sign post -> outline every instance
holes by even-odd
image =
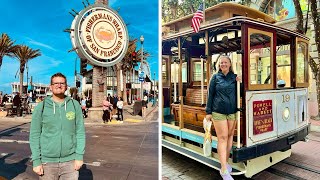
[[[141,87],[140,92],[141,90],[140,94],[140,98],[142,101],[143,97],[143,86],[142,82],[144,81],[144,71],[141,71],[139,74],[139,76],[140,86],[141,84],[140,89]]]

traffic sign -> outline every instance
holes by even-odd
[[[143,77],[144,75],[144,71],[141,71],[139,74],[140,77]]]
[[[144,81],[144,78],[143,77],[139,77],[139,81],[142,82]]]

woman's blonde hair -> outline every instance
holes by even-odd
[[[230,71],[234,73],[232,62],[229,56],[225,55],[221,55],[218,60],[217,66],[216,64],[218,70],[221,71],[220,66],[221,59],[225,58],[228,59],[231,65],[229,69],[229,71]]]

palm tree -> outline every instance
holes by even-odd
[[[14,51],[14,55],[20,62],[20,89],[19,91],[22,95],[23,91],[23,75],[25,68],[26,63],[31,59],[35,58],[41,55],[40,51],[39,49],[35,50],[32,49],[25,45],[23,45],[19,47],[15,53]]]
[[[13,45],[14,43],[7,34],[3,33],[1,36],[0,41],[0,69],[2,64],[3,58],[5,56],[13,57],[14,53],[18,48],[20,46],[16,45]]]
[[[125,91],[125,89],[123,94],[121,94],[121,89],[120,82],[121,84],[120,77],[120,70],[122,70],[123,84],[124,90],[126,86],[126,82],[125,80],[127,79],[126,74],[133,66],[132,65],[132,60],[131,56],[132,52],[134,52],[136,48],[136,45],[137,39],[132,39],[128,41],[130,42],[129,43],[127,51],[124,57],[121,61],[121,62],[116,65],[117,73],[117,92],[118,96],[123,98],[123,101],[126,105],[127,101],[127,95]]]
[[[123,87],[126,87],[126,81],[124,81],[128,78],[126,76],[127,72],[131,72],[133,70],[134,66],[133,67],[134,62],[133,62],[131,57],[132,53],[136,51],[137,44],[135,44],[139,41],[135,38],[130,40],[129,41],[128,49],[124,57],[121,62],[116,65],[117,73],[117,77],[120,77],[120,70],[122,70],[123,82]],[[127,103],[127,95],[125,91],[123,92],[125,93],[121,94],[120,78],[117,78],[117,88],[118,96],[123,98],[124,103]],[[137,52],[136,61],[141,62],[141,50],[140,50]],[[144,59],[149,56],[149,53],[145,51],[144,52]]]

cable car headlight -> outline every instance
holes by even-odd
[[[290,116],[290,112],[288,107],[286,107],[283,112],[282,117],[283,115],[283,120],[285,121],[289,121],[288,120]]]

